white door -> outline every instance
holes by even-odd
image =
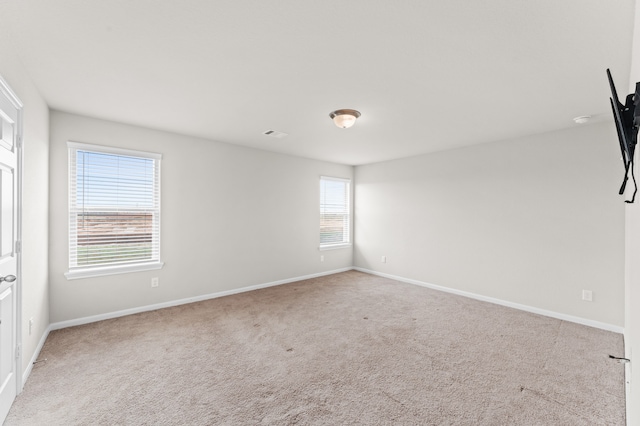
[[[16,395],[18,382],[17,355],[17,300],[16,296],[17,255],[16,251],[17,229],[17,194],[18,162],[19,110],[16,106],[17,100],[9,94],[3,82],[0,78],[0,423],[3,422]]]

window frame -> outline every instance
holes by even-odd
[[[68,280],[134,272],[161,269],[165,263],[161,261],[161,166],[162,154],[121,148],[68,141],[68,200],[67,223],[68,245],[67,249],[68,261],[68,271],[64,274]],[[78,151],[82,151],[149,159],[153,159],[156,173],[154,180],[154,195],[154,204],[155,208],[151,209],[157,217],[157,232],[152,232],[152,245],[157,246],[158,260],[142,260],[124,264],[99,265],[85,266],[71,265],[71,250],[77,247],[77,233],[74,242],[71,227],[71,215],[76,200],[72,196],[78,192],[73,186],[77,181],[77,170],[72,170],[72,165],[77,164],[75,158]]]
[[[347,206],[346,220],[348,229],[346,233],[346,241],[335,243],[324,244],[320,240],[319,249],[320,251],[331,250],[352,247],[352,187],[350,178],[343,178],[321,175],[319,181],[319,191],[320,223],[322,222],[322,214],[323,202],[322,198],[323,194],[323,181],[341,182],[346,184],[347,194],[346,198]]]

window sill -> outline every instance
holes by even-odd
[[[331,250],[347,248],[351,247],[353,245],[350,243],[346,243],[344,244],[340,244],[330,245],[320,246],[319,249],[320,251]]]
[[[146,263],[131,265],[110,266],[106,267],[90,268],[72,270],[64,274],[67,279],[70,280],[95,277],[118,274],[154,270],[161,269],[165,263],[162,262],[149,262],[151,263]]]

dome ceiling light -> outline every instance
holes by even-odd
[[[340,128],[349,128],[355,124],[357,118],[361,116],[360,112],[352,109],[341,109],[332,112],[329,114],[330,118],[334,121],[335,125]]]

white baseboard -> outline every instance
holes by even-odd
[[[46,329],[41,338],[27,367],[22,375],[22,384],[21,389],[23,388],[33,368],[34,364],[37,360],[49,334],[52,329],[51,324]]]
[[[64,321],[57,322],[50,325],[50,330],[54,330],[91,323],[104,320],[165,308],[217,298],[260,289],[304,280],[338,273],[353,270],[352,266],[339,269],[313,274],[281,280],[214,293],[149,305],[96,315]]]
[[[26,382],[50,332],[54,330],[115,318],[138,313],[207,300],[294,282],[354,270],[428,288],[475,299],[558,319],[576,323],[618,333],[624,334],[623,327],[586,319],[520,304],[480,295],[473,293],[441,286],[420,281],[358,267],[348,267],[339,269],[281,280],[219,292],[155,304],[70,320],[53,323],[49,325],[43,334],[28,366],[23,373],[22,378],[23,387]]]
[[[334,270],[276,281],[203,295],[133,308],[86,317],[53,323],[49,327],[40,344],[36,356],[44,343],[44,340],[50,331],[134,314],[149,311],[191,303],[222,297],[303,280],[354,270],[432,289],[475,299],[558,319],[576,323],[618,333],[624,333],[624,327],[614,325],[529,306],[486,296],[411,279],[358,267],[347,267]]]
[[[560,313],[494,298],[480,295],[473,293],[428,283],[416,280],[379,272],[358,267],[352,268],[358,271],[391,279],[428,288],[458,295],[478,300],[492,303],[533,313],[558,319],[597,328],[622,334],[624,333],[624,327],[614,325]]]

